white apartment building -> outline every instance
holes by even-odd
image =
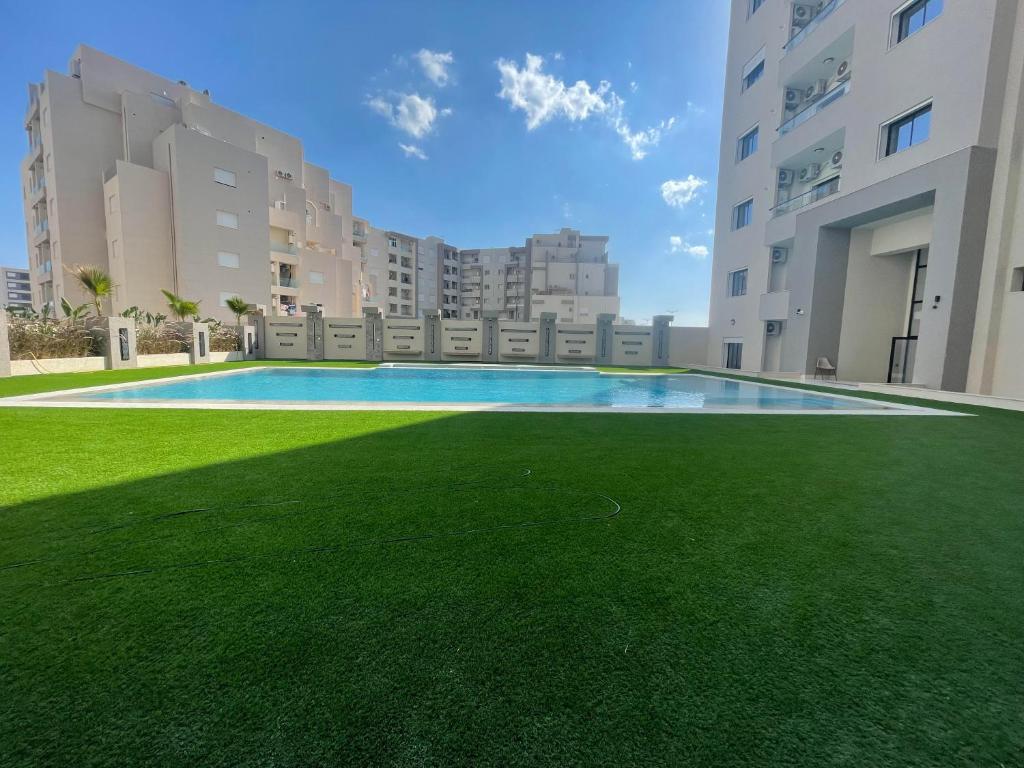
[[[607,249],[608,237],[583,235],[577,230],[563,228],[558,233],[535,235],[527,242],[526,254],[530,267],[528,284],[530,303],[528,318],[538,318],[542,312],[556,313],[558,321],[574,323],[595,323],[599,314],[611,314],[619,317],[620,301],[618,294],[619,264],[609,263]]]
[[[417,281],[416,290],[418,309],[417,316],[423,317],[426,312],[439,311],[442,318],[460,318],[460,259],[458,249],[437,237],[431,236],[419,241],[417,256]]]
[[[64,268],[80,264],[97,266],[109,272],[116,286],[112,302],[114,313],[134,305],[157,312],[166,306],[161,288],[200,302],[203,316],[231,319],[224,300],[237,295],[276,314],[296,314],[304,304],[320,304],[328,315],[350,315],[359,311],[360,252],[353,244],[351,187],[331,179],[327,170],[306,162],[300,140],[215,104],[209,93],[153,74],[86,46],[77,48],[65,74],[47,70],[41,83],[29,85],[29,104],[25,119],[29,150],[21,166],[33,304],[58,303],[64,295],[75,304],[86,300]]]
[[[507,247],[505,248],[465,249],[460,252],[461,272],[460,302],[462,319],[480,319],[484,312],[495,312],[500,319],[529,320],[529,309],[526,301],[528,281],[528,254],[525,248]]]
[[[418,239],[395,231],[378,229],[361,222],[366,238],[358,237],[354,240],[361,252],[360,260],[363,264],[362,308],[378,308],[384,316],[399,317],[415,317],[417,313],[416,283]]]
[[[940,389],[1012,396],[1024,396],[1024,246],[1016,223],[1020,184],[1021,76],[1024,63],[1024,13],[1016,0],[835,0],[811,3],[788,0],[733,0],[726,80],[709,335],[709,364],[744,371],[796,376],[813,374],[819,357],[828,357],[843,380],[904,383]]]

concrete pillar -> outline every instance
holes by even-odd
[[[257,359],[257,331],[255,325],[249,324],[243,324],[237,327],[242,355],[244,360],[253,360]]]
[[[307,359],[311,361],[322,361],[324,357],[324,330],[322,310],[318,305],[304,305],[300,308],[306,316],[307,342]]]
[[[209,329],[206,323],[186,322],[173,323],[174,327],[184,334],[186,338],[190,340],[190,365],[210,364],[210,340]]]
[[[611,365],[613,358],[614,332],[613,326],[616,315],[608,313],[602,313],[598,315],[596,325],[596,342],[595,365]]]
[[[134,319],[115,316],[113,317],[90,318],[85,321],[86,329],[96,341],[101,354],[106,360],[106,369],[115,370],[137,367],[136,325]]]
[[[246,357],[246,359],[265,359],[265,316],[266,310],[264,305],[256,304],[249,304],[247,316],[248,320],[248,325],[254,328],[255,336],[252,351],[252,357]]]
[[[441,337],[440,310],[430,310],[425,312],[424,317],[423,335],[424,333],[423,347],[424,351],[423,355],[425,361],[440,361],[442,344]]]
[[[544,312],[540,314],[539,330],[538,363],[547,364],[556,364],[557,344],[556,329],[557,313]]]
[[[366,361],[383,361],[383,321],[380,309],[376,307],[367,307],[363,309],[366,338]]]
[[[499,358],[499,329],[498,316],[499,314],[497,310],[484,310],[482,313],[481,362],[497,362]]]
[[[674,318],[670,315],[658,315],[653,317],[652,328],[652,358],[651,365],[655,367],[665,367],[669,365],[670,351],[670,323]]]
[[[8,329],[8,313],[4,310],[0,308],[0,377],[10,376],[11,374],[9,334]]]

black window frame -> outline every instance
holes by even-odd
[[[915,34],[937,18],[942,15],[944,8],[944,0],[916,0],[896,14],[895,25],[895,45]],[[913,18],[918,12],[923,12],[923,20],[918,28],[910,29]],[[937,8],[933,13],[929,12]]]
[[[931,133],[931,126],[932,102],[929,102],[890,122],[885,125],[885,139],[883,153],[883,157],[889,157],[911,148],[927,140]],[[928,128],[928,135],[918,141],[914,139],[914,123],[925,114],[929,115]],[[900,130],[909,124],[911,128],[910,142],[905,148],[899,149],[899,138]]]
[[[753,67],[742,78],[742,90],[745,92],[754,86],[764,75],[765,63],[765,59],[761,58],[759,62]]]
[[[750,198],[734,206],[732,220],[732,227],[734,231],[748,227],[752,224],[753,216],[753,198]],[[740,212],[744,210],[750,211],[743,224],[740,223]]]
[[[741,268],[741,269],[730,271],[727,276],[727,294],[729,298],[746,296],[749,282],[749,268]]]
[[[737,144],[737,162],[741,162],[756,153],[759,148],[759,125],[756,125],[739,137]],[[748,152],[744,153],[745,148],[747,147],[751,138],[753,139],[753,148]]]

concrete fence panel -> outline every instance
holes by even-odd
[[[293,317],[266,317],[265,322],[265,359],[283,359],[304,360],[308,359],[308,349],[307,344],[308,332],[305,318]]]
[[[423,360],[424,346],[424,321],[420,319],[400,319],[396,318],[383,320],[383,351],[385,360]]]
[[[538,357],[540,329],[539,323],[533,322],[511,321],[499,321],[499,361],[528,363],[536,361]]]
[[[556,324],[556,358],[559,363],[573,362],[592,363],[596,354],[596,326],[592,324],[560,324]]]
[[[442,320],[442,360],[479,360],[481,355],[482,341],[482,325],[480,321],[468,320]]]
[[[324,360],[366,360],[366,324],[363,317],[357,318],[324,318],[323,323],[324,351]]]
[[[647,366],[651,364],[653,347],[652,328],[648,326],[614,325],[612,331],[612,364],[618,366]]]

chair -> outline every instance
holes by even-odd
[[[818,357],[816,363],[814,378],[826,379],[830,377],[834,380],[837,380],[836,368],[827,357]]]

